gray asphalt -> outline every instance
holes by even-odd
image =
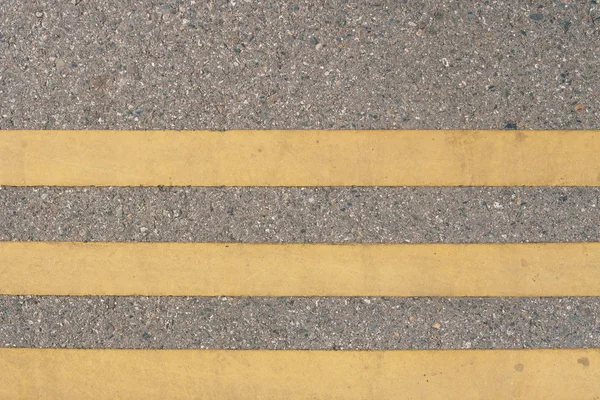
[[[597,0],[538,2],[523,0],[485,2],[435,1],[296,1],[284,2],[249,0],[195,2],[191,0],[0,1],[0,129],[578,129],[600,129],[600,6]],[[599,188],[28,188],[0,187],[0,240],[115,241],[191,241],[364,243],[568,242],[600,240]],[[42,347],[395,349],[435,348],[600,347],[599,298],[224,298],[34,297],[0,296],[0,346]]]
[[[376,243],[551,242],[600,241],[600,187],[552,187],[533,188],[519,187],[461,187],[431,188],[425,187],[297,188],[33,188],[0,187],[0,240],[71,241],[269,242],[342,243],[355,242]]]
[[[8,347],[127,348],[338,349],[419,349],[600,347],[600,298],[442,298],[270,297],[195,297],[29,297],[0,297],[0,345]]]
[[[390,0],[372,1],[247,1],[135,0],[3,1],[0,22],[0,129],[130,128],[169,129],[330,128],[521,129],[598,128],[600,124],[600,9],[596,0],[556,1],[549,2],[528,0],[463,2],[446,0],[414,2]]]

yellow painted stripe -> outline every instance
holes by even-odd
[[[0,294],[65,295],[165,295],[198,296],[220,295],[239,296],[600,296],[600,243],[498,244],[363,244],[341,245],[312,244],[136,243],[0,242]]]
[[[295,351],[117,350],[11,349],[0,349],[0,398],[5,399],[191,399],[345,399],[466,399],[569,399],[598,399],[600,395],[600,350],[478,350],[432,351]]]
[[[600,186],[600,131],[229,131],[225,132],[203,131],[2,131],[0,135],[0,185],[127,186],[184,185],[203,186],[373,186],[378,186],[531,185]]]

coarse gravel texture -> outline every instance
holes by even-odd
[[[0,129],[318,129],[394,129],[595,129],[600,128],[600,6],[597,0],[558,1],[410,1],[406,0],[350,1],[193,0],[16,1],[1,0],[0,23]]]
[[[0,296],[0,347],[132,348],[289,349],[420,349],[600,347],[600,298],[435,298],[327,297],[106,297]]]
[[[254,242],[337,243],[408,243],[549,242],[584,242],[600,240],[600,188],[596,187],[332,187],[301,188],[261,187],[230,188],[216,187],[105,188],[83,187],[76,188],[54,187],[0,187],[0,240],[45,241]]]

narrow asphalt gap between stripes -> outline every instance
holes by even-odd
[[[594,187],[231,187],[0,187],[0,241],[141,241],[152,242],[339,243],[492,243],[515,242],[585,242],[600,241],[600,188]]]
[[[299,349],[475,349],[526,348],[600,348],[600,297],[474,298],[417,297],[413,298],[355,297],[126,297],[104,296],[78,297],[54,296],[0,296],[0,347],[85,348]]]

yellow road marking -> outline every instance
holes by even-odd
[[[244,296],[600,296],[600,243],[496,244],[355,244],[341,245],[307,244],[145,243],[0,242],[0,294],[65,295],[157,295],[205,296],[214,295]]]
[[[5,399],[177,399],[362,399],[529,399],[597,399],[600,394],[600,350],[470,350],[436,351],[297,351],[119,350],[13,349],[0,349],[0,398]]]
[[[399,186],[452,186],[459,185],[490,186],[516,185],[539,186],[600,186],[600,131],[231,131],[225,132],[203,131],[2,131],[0,135],[0,185],[123,186],[148,186],[163,185],[186,186]]]

